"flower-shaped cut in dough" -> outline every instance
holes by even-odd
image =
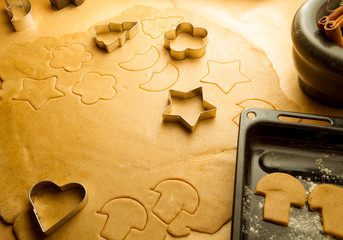
[[[106,100],[112,99],[116,95],[116,91],[114,87],[115,83],[115,78],[111,75],[101,75],[97,73],[88,73],[83,77],[82,81],[75,84],[72,89],[73,93],[81,96],[81,101],[85,104],[93,104],[97,102],[101,99]]]
[[[208,33],[206,29],[201,27],[195,27],[190,23],[186,22],[182,22],[176,26],[176,29],[167,31],[164,35],[164,47],[170,51],[170,55],[173,59],[178,60],[183,60],[187,58],[199,58],[204,55],[205,51],[205,47],[207,46],[208,40],[207,35],[208,37]],[[189,34],[193,37],[202,39],[202,43],[201,46],[196,46],[198,47],[192,48],[191,46],[180,50],[174,49],[172,41],[176,39],[180,33],[185,33]]]
[[[57,69],[62,68],[66,71],[71,72],[79,71],[77,70],[81,69],[83,63],[88,62],[93,58],[92,54],[85,49],[84,45],[77,43],[73,43],[73,44],[66,46],[62,46],[55,48],[52,52],[52,58],[49,63],[52,68],[56,68]]]

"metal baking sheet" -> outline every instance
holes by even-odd
[[[263,220],[263,213],[264,197],[253,194],[257,183],[263,176],[273,172],[282,172],[290,174],[303,183],[307,193],[307,197],[314,187],[322,183],[332,184],[343,187],[343,118],[262,109],[252,108],[246,110],[241,114],[237,156],[234,203],[233,210],[231,238],[234,240],[249,239],[259,240],[274,239],[280,240],[285,239],[336,239],[323,233],[320,211],[311,212],[307,204],[301,208],[291,207],[289,227],[285,227]]]

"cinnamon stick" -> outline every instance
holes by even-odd
[[[338,18],[343,15],[343,5],[339,7],[328,16],[325,16],[318,20],[317,25],[320,31],[324,32],[325,25],[330,21],[334,21]]]
[[[325,26],[324,27],[325,34],[328,40],[341,47],[343,47],[343,40],[342,29],[341,29],[343,26],[343,14],[334,20],[327,22]]]

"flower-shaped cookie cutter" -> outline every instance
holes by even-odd
[[[193,132],[196,128],[201,120],[205,120],[207,119],[216,117],[216,112],[217,108],[215,106],[204,100],[202,87],[198,87],[188,92],[184,92],[175,90],[169,90],[169,96],[168,100],[169,104],[167,108],[164,111],[162,115],[163,117],[163,121],[170,122],[178,122],[182,124],[188,131]],[[200,112],[195,123],[191,124],[184,119],[181,115],[175,114],[171,114],[172,110],[172,98],[178,98],[183,100],[192,98],[200,95],[202,100],[202,105],[204,109],[204,111]]]
[[[190,23],[186,22],[182,22],[177,25],[175,29],[167,31],[164,35],[164,47],[170,51],[170,55],[173,59],[178,60],[183,60],[187,58],[199,58],[204,55],[206,46],[207,46],[208,42],[208,32],[205,28],[199,27],[195,27]],[[182,50],[177,50],[173,49],[172,42],[172,40],[175,40],[180,33],[187,33],[193,36],[194,37],[201,37],[203,42],[201,47],[195,48],[186,48]]]
[[[122,47],[125,43],[126,41],[134,37],[138,32],[138,22],[124,22],[120,23],[110,23],[106,25],[101,25],[95,26],[95,33],[94,33],[96,44],[101,48],[105,49],[107,52],[111,52],[118,48],[118,47]],[[109,33],[111,32],[122,32],[122,34],[120,37],[116,38],[108,44],[98,39],[98,35],[103,34]]]
[[[29,194],[29,199],[33,208],[33,212],[44,235],[48,236],[50,235],[64,224],[75,215],[87,204],[88,200],[87,190],[86,189],[82,184],[78,183],[69,183],[65,185],[61,186],[59,186],[53,182],[49,181],[42,181],[33,186]],[[50,227],[46,229],[44,228],[40,219],[37,211],[34,204],[34,199],[37,194],[42,190],[46,189],[48,188],[53,188],[62,192],[64,192],[72,189],[76,189],[81,190],[83,198],[79,204],[60,220]]]
[[[31,4],[29,0],[5,0],[5,1],[7,5],[6,11],[8,15],[15,30],[16,31],[20,31],[25,29],[29,27],[33,24],[33,19],[31,13],[32,9]],[[20,8],[20,12],[22,12],[27,13],[22,18],[22,14],[19,15],[15,13],[17,13]]]

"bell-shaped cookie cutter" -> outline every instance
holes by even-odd
[[[107,25],[101,25],[95,26],[95,32],[94,34],[96,43],[99,47],[104,49],[108,52],[112,52],[113,51],[119,47],[122,47],[126,42],[128,40],[134,37],[138,32],[138,22],[124,22],[120,23],[110,23]],[[98,35],[101,34],[109,33],[111,32],[122,32],[122,33],[121,37],[115,38],[114,40],[107,44],[105,42],[98,39]]]
[[[59,228],[75,215],[86,205],[88,201],[88,197],[86,187],[79,183],[69,183],[65,185],[61,186],[59,186],[53,182],[49,181],[42,181],[33,186],[29,194],[29,199],[33,208],[33,212],[44,235],[48,236],[50,235]],[[42,190],[47,188],[54,188],[62,192],[64,192],[73,189],[78,189],[82,191],[83,197],[83,198],[79,204],[60,220],[52,226],[47,229],[43,227],[34,204],[34,197]]]
[[[199,58],[204,55],[206,46],[207,46],[208,42],[208,32],[205,28],[199,27],[195,27],[190,23],[186,22],[182,22],[177,25],[175,29],[171,30],[168,30],[164,35],[164,47],[170,51],[170,55],[173,59],[178,60],[183,60],[187,58]],[[172,40],[175,40],[180,33],[187,33],[193,36],[194,37],[198,37],[202,38],[203,43],[201,47],[195,48],[186,48],[182,50],[179,50],[173,49],[172,42]]]
[[[31,13],[32,9],[31,4],[29,0],[5,0],[5,1],[7,5],[6,11],[11,20],[11,22],[15,30],[16,31],[20,31],[25,29],[29,27],[33,24],[33,19]],[[22,16],[24,12],[25,14],[26,15]]]
[[[201,120],[205,120],[207,119],[216,117],[216,112],[217,108],[215,106],[204,100],[202,87],[198,87],[188,92],[183,92],[175,90],[169,90],[169,96],[168,100],[169,104],[167,108],[164,111],[162,115],[163,117],[163,121],[170,122],[178,122],[182,124],[188,131],[193,132],[196,128]],[[171,114],[172,110],[172,98],[177,98],[185,100],[200,95],[202,100],[202,105],[205,110],[199,113],[197,120],[193,125],[188,122],[180,115],[175,114]]]

